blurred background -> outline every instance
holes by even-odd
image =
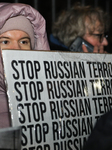
[[[23,3],[28,4],[35,8],[36,9],[42,14],[46,21],[46,27],[48,38],[49,40],[49,35],[51,32],[52,24],[56,19],[59,13],[64,9],[69,9],[74,3],[79,2],[82,4],[80,5],[93,5],[91,6],[95,7],[97,6],[102,8],[103,10],[108,12],[111,17],[112,13],[112,0],[1,0],[0,2],[4,2],[17,3]],[[110,32],[109,41],[109,47],[111,53],[112,51],[111,49],[112,45],[112,30],[110,26],[110,29],[109,34]]]

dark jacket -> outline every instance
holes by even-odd
[[[112,110],[102,116],[100,118],[96,124],[91,134],[88,139],[88,140],[85,144],[83,150],[111,150],[112,148]]]
[[[56,38],[51,34],[49,38],[49,42],[50,48],[51,50],[64,51],[69,51],[69,48],[62,43]]]

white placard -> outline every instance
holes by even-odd
[[[27,150],[76,150],[74,149],[80,150],[84,142],[87,138],[91,131],[97,119],[103,114],[112,108],[112,54],[102,54],[80,53],[63,52],[43,51],[26,51],[2,50],[3,57],[4,67],[7,85],[7,91],[12,120],[12,126],[22,126],[22,150]]]

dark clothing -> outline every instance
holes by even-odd
[[[65,51],[69,51],[68,47],[67,47],[56,38],[51,34],[49,40],[50,49],[52,50]]]
[[[102,116],[100,118],[96,124],[91,134],[88,139],[88,140],[85,144],[83,150],[111,150],[112,148],[112,110]]]

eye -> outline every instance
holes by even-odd
[[[23,39],[25,40],[21,40],[20,43],[26,45],[30,44],[30,40],[28,39]]]
[[[5,41],[1,41],[0,43],[5,44],[3,45],[8,44],[8,41],[7,40],[3,40]]]
[[[21,38],[19,41],[19,45],[21,48],[22,49],[31,49],[30,38],[28,37],[24,37],[26,38]]]
[[[23,44],[27,44],[29,42],[25,41],[22,41],[19,43]]]

